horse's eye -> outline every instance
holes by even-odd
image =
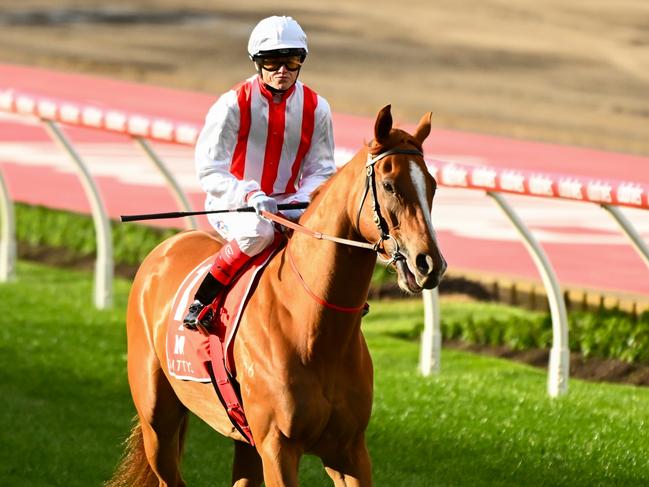
[[[395,191],[394,187],[392,183],[388,181],[383,181],[382,184],[384,190],[389,193],[393,194]]]

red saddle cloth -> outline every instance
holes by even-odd
[[[178,379],[201,382],[212,382],[219,397],[233,424],[251,444],[254,444],[240,400],[233,356],[234,339],[242,314],[264,268],[274,255],[284,244],[283,238],[276,238],[272,245],[251,259],[236,279],[218,299],[219,303],[209,331],[209,337],[196,330],[190,330],[184,327],[183,319],[198,287],[214,261],[214,256],[207,258],[193,269],[186,277],[177,291],[173,301],[168,321],[166,344],[167,362],[170,375]]]

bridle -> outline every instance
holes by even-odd
[[[373,218],[380,235],[376,243],[372,244],[328,235],[307,228],[297,223],[292,222],[278,215],[263,211],[262,216],[283,226],[308,235],[317,239],[331,241],[339,244],[371,250],[378,253],[385,241],[392,240],[394,244],[394,249],[390,254],[390,259],[384,262],[388,265],[405,257],[400,251],[397,240],[390,234],[386,220],[382,216],[377,194],[375,168],[376,163],[388,156],[395,154],[410,154],[423,157],[423,153],[415,149],[403,149],[393,148],[373,156],[369,153],[367,157],[366,168],[365,188],[361,198],[355,224],[356,233],[360,234],[360,219],[363,207],[368,194],[371,194]]]
[[[399,260],[405,259],[405,257],[400,251],[397,240],[390,234],[386,220],[382,216],[377,194],[376,184],[375,167],[376,163],[388,156],[395,154],[408,154],[417,155],[423,158],[423,153],[415,149],[405,149],[393,148],[380,153],[374,156],[368,153],[366,165],[366,171],[365,188],[361,198],[356,220],[356,230],[360,235],[360,219],[364,204],[368,194],[371,194],[373,216],[373,220],[380,234],[379,240],[371,247],[374,251],[378,252],[383,243],[391,239],[394,245],[394,249],[390,254],[390,258],[386,262],[386,266]]]
[[[386,221],[382,216],[377,194],[375,168],[376,163],[388,156],[395,154],[410,154],[423,157],[423,153],[418,150],[393,148],[374,156],[367,154],[365,186],[360,202],[356,220],[356,232],[360,235],[359,227],[361,214],[367,195],[371,194],[373,218],[379,232],[380,236],[375,244],[346,239],[327,235],[311,230],[272,213],[262,212],[263,216],[281,225],[322,240],[326,240],[345,245],[363,248],[379,253],[382,246],[385,253],[384,241],[392,240],[394,247],[388,260],[381,259],[388,265],[400,260],[405,260],[405,256],[400,251],[397,240],[391,235]],[[316,295],[307,285],[299,271],[287,246],[286,251],[291,267],[299,279],[302,285],[311,298],[323,306],[332,310],[349,313],[356,313],[366,308],[366,303],[356,307],[344,307],[329,303]]]

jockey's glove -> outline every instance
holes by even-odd
[[[256,214],[260,216],[262,211],[266,211],[270,213],[276,214],[278,210],[277,206],[277,202],[272,198],[268,196],[262,191],[259,191],[250,196],[248,200],[248,204],[255,209]]]

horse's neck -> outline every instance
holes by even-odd
[[[289,246],[297,269],[303,279],[306,286],[319,298],[333,305],[350,308],[362,306],[365,302],[376,258],[372,251],[319,240],[303,234],[295,233],[291,239]],[[359,319],[359,312],[331,311],[311,297],[300,282],[288,280],[300,288],[290,290],[307,312],[301,318],[302,339],[309,341],[305,345],[310,351],[319,348],[315,341],[327,342],[334,340],[338,342],[338,347],[358,331]],[[338,237],[359,239],[352,221],[350,199],[356,201],[355,193],[349,189],[355,181],[354,172],[348,171],[352,174],[345,175],[352,180],[331,185],[318,198],[314,208],[302,223],[308,228],[321,233]],[[294,273],[287,261],[288,272]],[[357,177],[362,178],[362,171]]]

